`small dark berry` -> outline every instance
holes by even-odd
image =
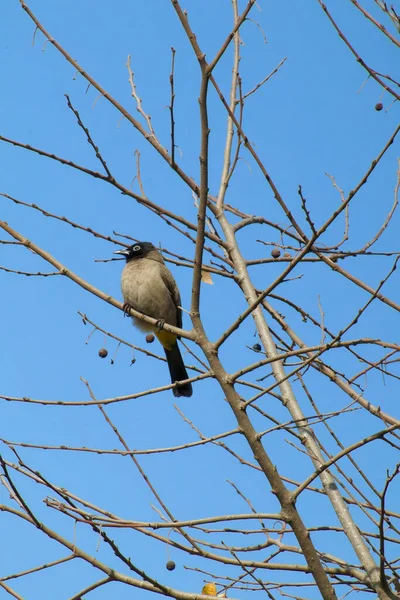
[[[257,343],[253,345],[253,350],[257,352],[260,352],[261,350],[261,345],[258,343]]]
[[[145,338],[147,343],[149,343],[149,344],[154,342],[155,338],[155,337],[152,333],[148,333]]]
[[[375,110],[377,111],[381,111],[383,108],[383,104],[381,103],[377,103],[375,106]]]
[[[274,248],[271,252],[271,256],[274,258],[279,258],[281,254],[280,250],[278,248]]]
[[[174,561],[168,561],[166,564],[166,569],[170,571],[176,570],[175,569],[176,566]]]
[[[98,352],[99,357],[102,358],[106,358],[108,354],[108,353],[107,349],[103,348],[101,348]]]

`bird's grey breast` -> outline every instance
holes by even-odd
[[[161,276],[160,268],[162,264],[156,261],[144,258],[129,261],[124,268],[122,275],[121,284],[124,301],[136,310],[145,314],[155,319],[163,319],[168,323],[172,325],[176,325],[176,314],[177,310],[170,293]],[[137,325],[145,324],[142,320],[139,324],[136,320]]]

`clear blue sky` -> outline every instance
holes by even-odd
[[[346,193],[355,186],[398,124],[399,107],[371,79],[360,89],[367,76],[328,22],[317,2],[260,2],[242,28],[241,69],[244,93],[253,87],[286,57],[286,63],[270,82],[247,101],[243,125],[293,213],[303,222],[296,188],[301,184],[317,225],[321,224],[341,201],[325,173],[330,173]],[[129,188],[135,175],[135,149],[140,151],[143,183],[148,198],[196,222],[196,212],[190,192],[125,119],[82,79],[38,31],[32,44],[35,27],[16,0],[9,0],[0,6],[0,134],[99,170],[100,166],[63,97],[68,93],[116,178]],[[166,383],[166,366],[137,353],[135,365],[130,366],[131,351],[106,340],[97,332],[85,343],[92,327],[82,325],[78,310],[107,330],[139,346],[144,339],[117,310],[83,291],[65,277],[31,278],[0,272],[2,294],[0,304],[2,394],[52,400],[74,401],[90,399],[80,377],[88,379],[98,399],[111,398]],[[138,118],[125,65],[129,53],[139,94],[162,143],[169,149],[169,82],[172,45],[176,50],[176,125],[177,161],[195,180],[199,181],[199,68],[170,2],[81,2],[33,0],[28,4],[45,27],[100,84]],[[0,191],[111,236],[114,230],[161,245],[178,254],[193,257],[193,245],[144,208],[103,182],[21,149],[0,142]],[[181,453],[138,458],[174,515],[180,519],[249,510],[225,480],[232,480],[249,496],[258,511],[277,511],[277,504],[258,472],[242,466],[219,447],[204,447]],[[126,519],[159,520],[150,503],[156,503],[128,458],[21,449],[22,458],[53,482]],[[117,247],[0,197],[1,218],[92,284],[120,300],[120,263],[94,262],[109,257]],[[18,442],[117,449],[118,442],[96,407],[68,408],[1,402],[1,437]],[[112,405],[108,410],[132,449],[163,447],[198,439],[174,409],[171,391],[154,397]],[[324,310],[326,325],[337,332],[351,320],[367,296],[319,266],[297,268],[295,273],[304,276],[279,289],[319,318],[318,293]],[[203,586],[203,576],[182,566],[209,568],[205,563],[156,546],[140,534],[111,532],[123,550],[140,567],[166,584],[196,593]],[[351,208],[351,249],[358,249],[372,237],[392,205],[398,147],[393,146]],[[0,520],[4,539],[1,576],[68,554],[26,525],[2,513]],[[376,70],[394,75],[399,63],[393,47],[347,2],[331,3],[334,14],[358,51]],[[261,215],[286,227],[284,216],[246,151],[228,190],[227,201],[248,213]],[[47,600],[67,598],[98,576],[75,560],[43,574],[36,574],[12,584],[24,598]],[[234,418],[215,384],[200,382],[191,400],[181,399],[177,404],[206,436],[235,428]],[[200,44],[211,60],[233,25],[229,0],[199,2],[187,0],[184,4]],[[245,306],[237,288],[216,277],[213,286],[202,286],[202,312],[209,339],[216,339]],[[214,92],[210,89],[210,192],[218,193],[227,116]],[[350,335],[393,340],[399,316],[376,302]],[[310,462],[284,444],[285,434],[266,439],[266,447],[284,475],[298,479],[311,473]],[[249,319],[220,354],[228,371],[253,361],[254,355],[246,348],[256,341],[253,324]],[[73,522],[43,505],[44,488],[17,480],[39,516],[70,539],[74,539]],[[0,245],[0,264],[11,269],[48,272],[54,270],[24,248]],[[363,258],[346,262],[345,266],[372,286],[377,286],[393,260]],[[270,251],[255,240],[280,242],[278,236],[258,226],[238,235],[246,258],[268,257]],[[101,560],[125,570],[97,538],[80,525],[76,529],[76,542]],[[325,412],[343,406],[347,399],[320,377],[309,382]],[[370,376],[368,393],[372,401],[390,411],[391,380],[382,388],[380,379]],[[276,304],[309,345],[319,342],[320,334],[281,304]],[[181,291],[183,307],[190,307],[191,270],[171,266]],[[381,459],[371,474],[378,488],[395,462],[381,443]],[[257,287],[264,288],[280,273],[281,264],[252,269]],[[232,53],[230,49],[214,73],[225,94],[229,92]],[[398,216],[375,250],[398,251]],[[112,593],[119,598],[145,598],[145,593],[113,584]],[[339,430],[345,444],[359,439],[350,417]],[[398,301],[399,279],[396,273],[383,292]],[[331,551],[351,560],[356,558],[332,536]],[[343,218],[323,240],[327,244],[341,238]],[[299,502],[308,525],[315,521],[311,497],[308,508]],[[230,439],[228,443],[252,461],[243,441]],[[362,419],[365,435],[379,427],[373,419]],[[107,585],[89,596],[100,599],[112,597]],[[286,418],[280,406],[270,407],[267,400],[263,405],[278,418]],[[347,355],[337,353],[336,366],[345,370]],[[169,574],[164,565],[171,556],[178,568]],[[102,361],[96,353],[105,344],[110,356]],[[212,565],[216,573],[230,573],[223,565]],[[1,487],[0,502],[8,502],[8,493]],[[386,110],[374,111],[375,103],[382,101]],[[260,542],[262,536],[248,537],[249,544]],[[242,591],[232,595],[243,599],[251,596]],[[216,534],[211,541],[219,544],[223,534]],[[335,521],[326,505],[326,520]],[[266,570],[264,580],[276,578]],[[4,456],[11,459],[11,453],[3,446]],[[312,412],[304,400],[305,414]]]

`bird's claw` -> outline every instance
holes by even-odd
[[[129,303],[124,303],[123,306],[123,312],[125,317],[130,317],[130,311],[132,307],[131,306]]]
[[[162,330],[164,326],[165,322],[165,320],[163,319],[159,319],[156,324],[157,328],[158,331]]]

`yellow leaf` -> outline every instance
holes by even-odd
[[[202,590],[202,594],[206,595],[215,596],[217,595],[217,591],[215,583],[209,583],[205,585]]]

